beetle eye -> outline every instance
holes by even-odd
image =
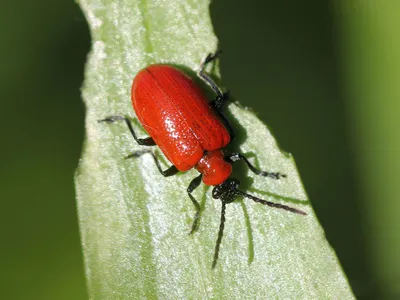
[[[221,185],[218,185],[214,187],[212,193],[212,197],[215,199],[219,199],[223,193],[223,191],[220,186]]]

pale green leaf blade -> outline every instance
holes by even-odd
[[[215,51],[217,44],[210,21],[208,1],[119,1],[94,0],[80,2],[90,24],[93,46],[86,68],[86,76],[83,95],[87,108],[85,146],[76,179],[79,216],[90,299],[322,299],[353,299],[352,294],[335,254],[328,244],[309,203],[292,158],[280,150],[267,128],[249,111],[234,104],[229,104],[229,114],[239,135],[232,149],[256,156],[261,169],[279,171],[288,175],[287,179],[277,180],[254,177],[251,173],[235,172],[242,181],[242,188],[257,196],[304,210],[309,215],[303,216],[263,206],[246,200],[227,205],[226,228],[222,244],[220,259],[215,270],[210,269],[220,218],[220,202],[212,199],[209,188],[198,188],[194,194],[204,207],[199,231],[192,235],[188,235],[195,210],[186,194],[186,187],[197,172],[193,171],[170,178],[162,178],[149,155],[133,160],[123,160],[124,156],[140,148],[133,140],[124,124],[107,125],[96,121],[107,116],[121,114],[134,116],[130,101],[130,85],[137,71],[151,63],[172,63],[196,70],[202,58],[209,52]],[[136,121],[135,129],[142,136],[147,135]],[[239,171],[247,170],[238,166]]]

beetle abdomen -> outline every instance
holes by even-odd
[[[204,151],[211,151],[222,148],[228,144],[230,140],[229,133],[209,105],[203,93],[187,75],[173,67],[166,65],[152,65],[140,71],[135,78],[132,87],[132,103],[138,118],[145,129],[154,140],[169,160],[181,171],[190,170],[203,156]]]

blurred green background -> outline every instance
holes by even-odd
[[[222,82],[243,105],[252,107],[273,130],[282,148],[294,154],[306,188],[329,241],[336,251],[355,293],[359,299],[400,299],[400,201],[400,157],[399,115],[400,107],[400,36],[396,29],[400,24],[400,4],[387,2],[376,7],[372,1],[328,2],[315,0],[289,3],[258,0],[245,2],[238,0],[215,0],[211,7],[212,19],[224,53],[221,62]],[[1,299],[87,299],[74,196],[73,173],[79,159],[84,133],[84,107],[80,98],[84,64],[90,45],[90,38],[86,22],[77,4],[67,0],[34,2],[23,0],[3,3],[0,13],[0,82],[1,142],[0,195],[2,202]]]

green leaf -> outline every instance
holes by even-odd
[[[76,185],[80,225],[90,299],[273,299],[277,298],[296,299],[354,299],[334,252],[330,247],[310,205],[291,156],[281,151],[266,126],[251,112],[234,103],[230,103],[228,114],[238,135],[231,149],[247,154],[260,168],[285,173],[287,178],[280,180],[257,177],[238,164],[235,174],[242,182],[241,188],[259,197],[298,208],[307,212],[306,217],[241,199],[227,206],[226,227],[218,263],[213,271],[211,265],[219,225],[221,204],[219,200],[213,200],[207,187],[197,189],[194,194],[201,202],[203,209],[199,232],[188,235],[194,215],[194,208],[185,190],[196,174],[194,170],[169,178],[161,177],[150,155],[124,161],[123,156],[141,148],[135,143],[124,124],[104,124],[96,121],[107,116],[121,114],[134,116],[130,101],[131,80],[140,69],[152,63],[170,63],[197,70],[200,61],[207,53],[215,51],[217,45],[209,15],[209,1],[133,1],[79,1],[90,24],[93,45],[86,68],[83,97],[87,107],[85,146],[76,176]],[[140,136],[146,135],[138,122],[133,123]]]

